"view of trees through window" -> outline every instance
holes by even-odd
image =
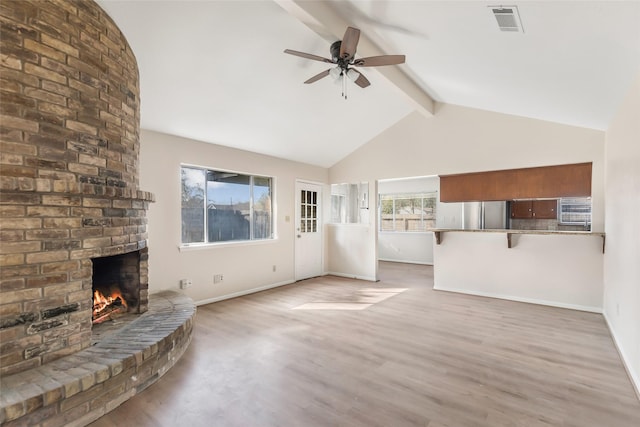
[[[380,231],[405,232],[423,232],[435,227],[436,219],[436,193],[424,193],[420,194],[380,194]]]
[[[269,239],[273,237],[272,218],[272,179],[268,177],[253,176],[231,172],[210,170],[183,166],[181,172],[182,196],[182,243],[199,243]]]

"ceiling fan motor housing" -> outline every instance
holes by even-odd
[[[330,47],[330,52],[332,60],[334,63],[338,63],[340,56],[341,41],[337,41],[333,43],[332,43]]]

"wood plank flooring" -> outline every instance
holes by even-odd
[[[193,342],[181,360],[155,384],[94,423],[92,427],[134,426],[256,426],[411,426],[444,427],[491,426],[640,427],[640,405],[601,315],[556,308],[443,292],[433,291],[433,268],[425,266],[381,262],[381,281],[375,283],[328,276],[309,280],[252,295],[198,307]],[[364,309],[293,309],[307,303],[373,304]],[[407,289],[386,298],[371,298],[371,288]]]

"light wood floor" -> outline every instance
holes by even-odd
[[[128,426],[234,426],[251,427],[274,426],[417,426],[440,427],[492,426],[640,427],[640,405],[601,315],[529,304],[434,291],[432,267],[381,262],[381,282],[375,283],[332,277],[316,278],[265,292],[199,307],[193,342],[181,360],[160,381],[91,425],[95,427]],[[334,309],[293,309],[311,302],[332,302]],[[363,290],[373,288],[396,288],[394,296]],[[374,303],[363,310],[341,310],[336,308],[359,308],[361,303]]]

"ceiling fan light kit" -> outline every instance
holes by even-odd
[[[330,49],[331,59],[307,53],[286,49],[284,51],[285,53],[304,58],[337,65],[336,67],[326,70],[310,78],[303,83],[308,84],[313,83],[329,75],[335,80],[341,79],[343,87],[342,96],[347,100],[347,78],[362,88],[369,86],[371,82],[360,72],[351,67],[369,67],[401,64],[405,62],[405,55],[384,55],[355,59],[355,55],[360,36],[360,30],[353,27],[348,27],[341,41],[337,41],[331,44]]]

